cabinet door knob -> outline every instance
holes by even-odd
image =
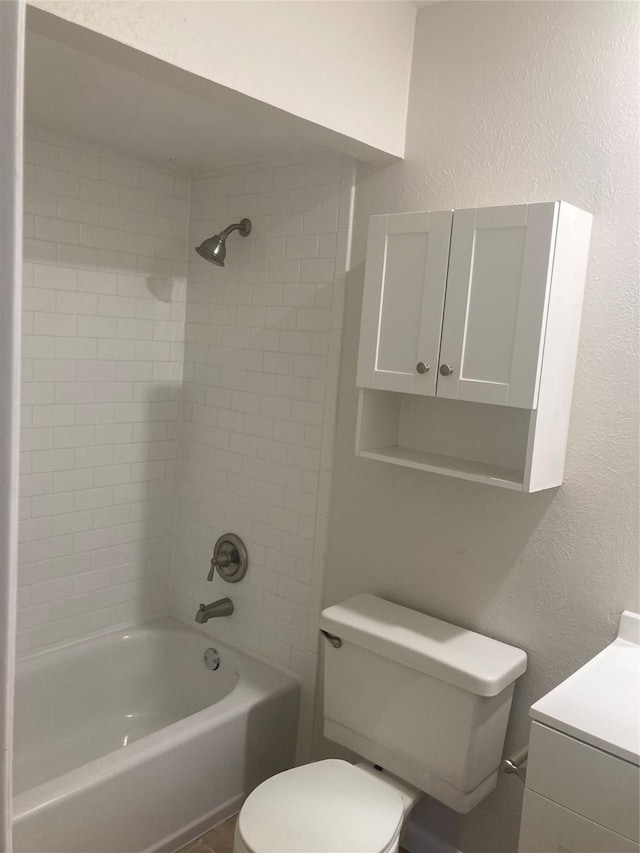
[[[422,361],[419,361],[416,366],[416,370],[419,374],[423,374],[427,373],[430,369],[429,365]]]
[[[442,376],[448,376],[452,374],[454,369],[451,365],[444,363],[440,366],[439,371]]]

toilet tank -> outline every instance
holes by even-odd
[[[496,786],[515,680],[526,670],[527,656],[522,650],[368,594],[361,594],[322,611],[320,627],[324,635],[324,736],[348,748],[459,812],[468,812]]]

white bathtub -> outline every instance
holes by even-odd
[[[136,853],[175,850],[238,809],[246,795],[264,779],[294,764],[300,688],[296,680],[169,617],[25,659],[17,665],[14,773],[14,853]],[[206,668],[202,653],[213,645],[222,655],[218,671]]]

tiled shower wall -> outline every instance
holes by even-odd
[[[232,618],[216,620],[205,628],[301,677],[304,695],[299,758],[309,757],[318,645],[318,633],[338,377],[354,164],[346,159],[326,156],[301,162],[282,161],[207,173],[192,178],[189,242],[192,247],[230,223],[249,216],[254,224],[250,237],[230,236],[225,268],[214,267],[189,251],[183,418],[173,604],[176,615],[192,623],[198,604],[230,594],[237,608]],[[205,582],[214,541],[227,531],[243,537],[251,560],[248,574],[241,584],[230,586],[216,576],[212,584]]]
[[[25,142],[25,250],[23,308],[22,458],[18,636],[20,650],[36,649],[123,623],[143,620],[168,610],[182,383],[188,178],[53,134],[31,130]]]
[[[318,619],[321,595],[354,171],[351,160],[325,155],[220,170],[189,177],[34,129],[26,139],[23,382],[19,644],[22,651],[35,650],[115,626],[147,619],[169,610],[173,556],[173,612],[191,624],[199,602],[230,594],[237,606],[234,615],[205,628],[295,674],[304,682],[300,757],[309,755],[318,648]],[[227,530],[241,535],[248,547],[251,568],[242,584],[205,583],[214,541]],[[225,268],[210,266],[192,251],[195,244],[245,215],[253,220],[251,237],[230,236]]]

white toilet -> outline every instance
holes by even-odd
[[[398,850],[403,820],[424,792],[459,812],[468,812],[495,787],[515,681],[525,670],[527,661],[524,651],[365,593],[322,611],[320,626],[326,640],[324,653],[324,733],[327,738],[348,748],[372,762],[354,765],[340,760],[324,760],[288,770],[265,781],[250,794],[241,810],[236,829],[233,853],[393,853]]]

